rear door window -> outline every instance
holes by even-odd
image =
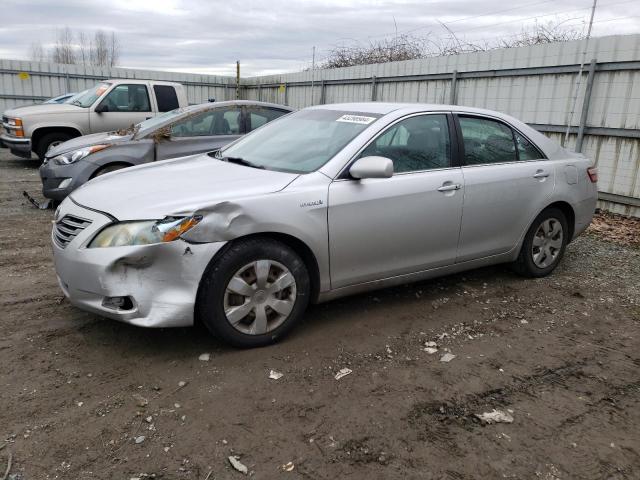
[[[519,158],[520,161],[536,160],[545,158],[539,150],[529,141],[517,132],[513,132],[515,137],[518,150]]]
[[[159,112],[166,112],[170,111],[179,107],[179,105],[176,92],[174,87],[167,85],[154,85],[153,87],[157,102]]]
[[[287,111],[279,110],[279,109],[259,107],[247,107],[248,121],[248,125],[247,132],[251,131],[279,117],[290,112]]]
[[[234,107],[230,108],[216,108],[189,116],[174,123],[171,128],[171,135],[177,137],[207,136],[226,135],[240,135],[240,108]]]
[[[467,165],[476,165],[498,163],[505,163],[517,161],[517,153],[513,133],[511,128],[500,122],[490,119],[475,117],[470,117],[460,116],[459,119],[463,140],[464,150],[464,163]]]

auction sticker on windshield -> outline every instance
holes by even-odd
[[[346,114],[338,118],[336,121],[341,122],[354,123],[367,125],[377,119],[374,117],[363,116]]]

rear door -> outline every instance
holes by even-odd
[[[414,115],[397,121],[372,141],[358,156],[385,156],[394,162],[394,174],[392,178],[356,180],[346,176],[332,182],[329,188],[329,228],[332,289],[453,264],[456,256],[462,206],[463,181],[461,170],[456,164],[456,143],[451,141],[453,121],[450,115],[440,113]]]
[[[104,97],[99,103],[92,107],[92,111],[90,115],[90,128],[92,133],[111,131],[129,127],[130,125],[138,123],[155,115],[153,111],[149,93],[148,86],[144,84],[118,84],[113,87]],[[106,109],[100,113],[95,112],[96,108]]]
[[[241,136],[243,132],[241,110],[238,106],[215,107],[203,112],[197,113],[175,122],[170,128],[170,138],[161,138],[156,147],[156,159],[160,160],[199,153],[215,151]]]
[[[462,169],[465,187],[459,250],[457,261],[461,262],[507,252],[516,246],[521,236],[535,216],[544,206],[553,193],[555,180],[555,169],[552,161],[546,159],[540,150],[520,132],[498,119],[484,116],[459,114],[456,118],[462,153]]]

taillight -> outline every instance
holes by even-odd
[[[587,173],[591,182],[593,183],[597,183],[598,179],[598,172],[596,167],[590,167],[587,169]]]

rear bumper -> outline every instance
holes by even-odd
[[[31,142],[29,138],[22,138],[10,136],[6,134],[2,134],[0,137],[0,143],[5,147],[10,149],[11,153],[18,156],[25,158],[30,158],[31,154]]]
[[[86,248],[87,244],[97,232],[112,221],[106,215],[83,208],[67,200],[60,207],[59,220],[68,214],[92,221],[90,225],[83,230],[62,249],[52,238],[55,269],[61,289],[65,295],[74,306],[112,319],[143,327],[167,327],[190,326],[194,321],[194,310],[197,292],[203,273],[211,259],[224,243],[190,244],[182,240],[160,244],[122,247]],[[124,297],[130,299],[130,304],[123,308],[109,306],[109,297]]]
[[[596,209],[597,201],[597,196],[594,195],[593,198],[589,198],[582,201],[575,205],[574,204],[575,218],[575,225],[572,240],[576,238],[580,235],[587,229],[591,222]]]

